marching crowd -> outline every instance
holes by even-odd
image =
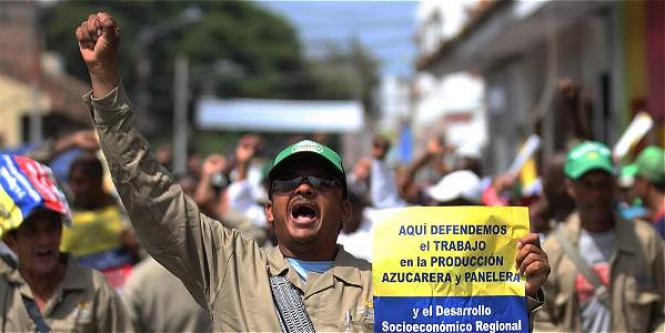
[[[520,240],[516,264],[526,276],[529,318],[535,331],[632,332],[665,332],[665,157],[662,147],[650,146],[642,150],[632,164],[618,165],[603,142],[571,141],[569,149],[544,162],[539,179],[527,189],[512,172],[493,176],[484,173],[481,152],[448,146],[444,137],[432,137],[421,155],[407,165],[397,167],[390,161],[391,142],[379,135],[372,142],[371,154],[351,164],[323,143],[309,140],[295,141],[272,158],[261,155],[263,140],[257,133],[241,136],[232,154],[191,155],[186,174],[171,176],[168,153],[151,155],[149,145],[137,129],[131,105],[117,73],[118,26],[107,13],[91,14],[76,30],[81,54],[90,74],[93,90],[84,98],[91,111],[93,130],[83,130],[16,154],[8,149],[0,157],[0,234],[2,241],[0,268],[0,331],[146,331],[150,332],[215,331],[344,331],[371,330],[373,317],[371,280],[372,230],[381,209],[412,206],[529,206],[532,233]],[[72,149],[77,151],[66,172],[55,177],[47,165]]]

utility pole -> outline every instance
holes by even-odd
[[[42,130],[42,112],[40,104],[40,100],[41,78],[42,74],[41,67],[41,60],[43,36],[39,34],[39,14],[40,16],[39,7],[36,3],[31,3],[28,5],[32,7],[32,19],[31,26],[33,30],[32,33],[34,41],[34,48],[32,53],[31,84],[31,99],[32,97],[29,125],[29,135],[30,143],[35,144],[41,143],[43,139]]]
[[[189,98],[189,60],[186,54],[180,52],[175,56],[174,67],[174,96],[173,139],[174,159],[173,161],[175,175],[186,173],[187,169],[186,165],[187,159],[188,133],[189,132],[187,116],[187,110]]]
[[[152,61],[149,53],[151,44],[160,39],[165,37],[174,32],[201,21],[203,16],[203,11],[196,5],[192,5],[184,10],[178,15],[158,25],[151,25],[140,31],[138,37],[138,45],[136,57],[136,69],[138,77],[136,92],[136,101],[137,103],[136,114],[139,121],[143,120],[142,126],[147,133],[154,131],[154,124],[145,121],[149,119],[149,113],[152,101],[149,83],[152,72]]]

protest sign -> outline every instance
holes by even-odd
[[[525,294],[525,278],[519,274],[515,261],[517,241],[528,233],[529,227],[527,208],[509,207],[469,207],[412,207],[394,210],[385,220],[375,226],[373,262],[374,307],[375,313],[374,332],[527,332],[529,327]]]

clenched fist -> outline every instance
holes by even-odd
[[[94,97],[100,98],[105,95],[117,86],[119,82],[119,78],[117,66],[118,60],[117,54],[119,46],[119,28],[110,14],[102,12],[91,15],[77,27],[75,34],[79,44],[79,49],[82,57],[88,69],[92,84]]]

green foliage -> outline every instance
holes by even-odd
[[[233,156],[235,146],[242,134],[238,132],[201,131],[198,131],[192,141],[193,150],[189,150],[192,152],[195,151],[202,154],[204,156],[214,153],[222,153],[231,156]]]
[[[47,49],[62,54],[66,71],[85,81],[89,80],[75,41],[74,30],[88,14],[103,11],[111,13],[121,28],[120,69],[124,84],[129,93],[136,93],[137,79],[137,60],[141,52],[147,52],[152,68],[148,86],[152,97],[149,112],[158,123],[159,133],[147,133],[156,136],[170,135],[173,95],[174,58],[177,53],[184,52],[189,58],[192,101],[204,91],[223,97],[317,99],[337,99],[362,98],[368,111],[373,112],[372,92],[378,80],[377,64],[356,41],[347,52],[331,50],[329,55],[323,58],[308,61],[303,58],[303,51],[294,29],[285,19],[251,2],[243,1],[61,1],[45,4],[43,19]],[[197,5],[203,14],[198,22],[185,25],[176,23],[184,10]],[[150,45],[141,45],[139,35],[145,30],[163,31]],[[222,60],[233,65],[237,73],[231,75],[227,72],[216,73],[215,64]]]
[[[94,1],[60,1],[45,9],[46,47],[63,55],[67,71],[87,81],[87,74],[78,54],[73,33],[76,26],[90,13],[106,11],[112,14],[121,27],[121,65],[124,82],[129,89],[134,88],[136,77],[136,60],[142,49],[138,37],[141,31],[148,29],[155,31],[168,31],[145,47],[152,64],[151,84],[153,96],[170,95],[171,86],[159,82],[171,82],[173,77],[173,60],[176,52],[184,52],[189,56],[191,65],[206,66],[225,58],[243,68],[249,77],[247,81],[263,81],[261,77],[285,71],[297,71],[303,69],[302,51],[294,30],[285,20],[249,2],[223,1],[114,1],[110,2]],[[245,87],[239,82],[226,86],[227,90],[241,96],[266,97],[277,97],[290,94],[286,87],[281,85],[251,82]],[[201,8],[203,15],[199,22],[184,26],[175,23],[185,9],[194,6]],[[167,29],[168,22],[177,27]]]
[[[379,82],[379,64],[363,46],[356,40],[351,40],[349,50],[343,50],[334,45],[328,45],[327,50],[322,57],[315,59],[310,59],[308,63],[308,72],[311,76],[312,86],[311,93],[318,98],[339,99],[346,99],[351,98],[361,100],[367,114],[372,116],[377,114],[376,102],[374,98],[374,92]]]

